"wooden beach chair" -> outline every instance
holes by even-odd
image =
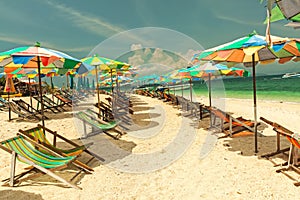
[[[63,169],[67,167],[67,164],[71,163],[77,156],[62,156],[53,152],[50,152],[55,155],[47,154],[37,149],[40,148],[46,151],[50,150],[44,147],[44,146],[39,144],[20,135],[10,139],[0,142],[0,148],[12,154],[11,167],[11,171],[9,181],[9,185],[13,187],[17,180],[19,184],[20,183],[26,180],[46,174],[50,176],[68,186],[73,188],[82,189],[77,186],[57,175],[53,172]],[[19,175],[15,176],[16,159],[33,167],[28,171]],[[21,179],[22,177],[30,172],[34,172],[34,169],[37,169],[36,173],[32,174],[25,178]]]
[[[100,110],[100,114],[99,117],[103,117],[101,118],[105,121],[110,121],[114,120],[114,116],[113,112],[110,107],[111,106],[101,101],[100,103],[95,103],[94,106],[98,109]]]
[[[207,115],[210,113],[209,108],[203,104],[198,102],[191,102],[189,101],[185,104],[187,104],[187,109],[190,113],[193,116],[201,120],[205,117],[210,115]]]
[[[36,120],[40,121],[41,119],[40,117],[35,114],[37,113],[29,112],[25,109],[19,106],[13,102],[7,102],[5,105],[5,106],[10,108],[13,113],[17,114],[19,118],[23,118],[25,120]]]
[[[25,138],[25,136],[41,144],[55,152],[60,154],[64,156],[78,156],[85,152],[91,155],[92,157],[87,163],[83,163],[77,159],[73,161],[76,164],[80,165],[86,172],[90,172],[95,171],[86,164],[90,163],[93,159],[95,154],[92,153],[86,149],[94,143],[90,143],[83,145],[79,145],[57,133],[57,132],[38,124],[37,127],[35,127],[25,130],[20,129],[19,131]],[[57,139],[59,139],[72,146],[72,148],[64,149],[56,147]],[[51,143],[45,136],[50,134],[53,136],[53,142]],[[102,158],[99,159],[103,160]]]
[[[289,147],[282,149],[281,148],[281,136],[280,132],[278,132],[275,130],[282,130],[282,131],[290,134],[290,135],[294,134],[293,132],[279,124],[275,122],[270,121],[263,117],[260,117],[261,120],[270,125],[273,127],[273,130],[276,131],[276,148],[277,147],[276,151],[268,154],[262,155],[262,157],[269,158],[276,155],[281,153],[286,154],[284,153],[290,150],[290,148]]]
[[[43,100],[45,104],[46,104],[50,107],[58,111],[58,112],[65,111],[66,111],[63,107],[64,105],[63,104],[59,104],[52,99],[48,97],[45,95],[43,95]]]
[[[75,114],[75,116],[83,122],[85,138],[96,134],[102,133],[102,132],[106,134],[115,139],[119,139],[119,137],[126,133],[118,127],[117,128],[117,123],[118,122],[114,121],[107,122],[99,119],[86,112],[81,111]],[[92,128],[92,132],[88,134],[87,133],[87,125],[90,125]],[[112,130],[116,132],[117,132],[117,135],[116,136],[111,134],[107,131]]]
[[[275,122],[273,122],[262,117],[260,117],[260,119],[273,127],[273,129],[277,134],[277,151],[273,153],[266,155],[261,156],[269,159],[270,156],[273,156],[279,153],[283,153],[287,151],[289,151],[287,165],[288,166],[277,170],[276,171],[277,173],[281,173],[280,172],[284,174],[290,178],[296,181],[294,184],[296,186],[300,186],[300,182],[297,180],[291,177],[291,175],[285,173],[285,171],[292,170],[299,174],[300,174],[299,164],[298,160],[297,149],[300,149],[300,136],[299,134],[294,132]],[[290,148],[280,149],[280,136],[284,136],[290,143]],[[284,163],[280,165],[284,165],[287,163]]]
[[[246,119],[245,119],[242,117],[235,118],[230,114],[219,109],[211,107],[208,107],[208,108],[211,113],[211,118],[212,116],[211,123],[212,123],[211,126],[215,126],[216,124],[216,118],[219,118],[221,121],[221,129],[225,134],[226,135],[222,137],[225,137],[229,136],[232,137],[234,133],[235,134],[245,130],[249,130],[250,132],[254,133],[254,128],[255,124],[254,121]],[[259,123],[256,124],[259,125]]]
[[[66,106],[72,107],[73,103],[73,102],[72,100],[65,97],[59,94],[54,94],[54,96],[57,100],[57,104],[64,105],[68,105]]]
[[[32,106],[23,100],[21,99],[12,99],[13,102],[19,106],[19,107],[27,112],[33,114],[31,115],[35,115],[40,119],[42,118],[41,111],[36,109]],[[48,117],[44,115],[44,119],[49,119]]]
[[[51,104],[50,105],[46,99],[46,102],[44,96],[43,99],[44,111],[49,111],[49,110],[53,113],[58,113],[62,111],[60,110],[56,107]],[[39,96],[33,96],[33,100],[34,98],[37,102],[37,108],[35,108],[39,110],[41,105],[41,100]]]
[[[8,101],[1,97],[0,98],[0,110],[4,111],[8,111],[6,110],[8,109],[6,105],[5,107],[5,105]]]

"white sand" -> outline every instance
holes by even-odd
[[[144,110],[135,113],[141,115],[133,120],[142,127],[149,126],[149,128],[158,127],[159,133],[149,138],[137,138],[130,134],[124,135],[119,141],[107,140],[127,151],[128,155],[114,155],[116,159],[104,164],[97,162],[91,164],[95,171],[92,175],[80,175],[76,180],[76,184],[83,190],[76,190],[72,188],[66,188],[61,184],[46,175],[36,179],[29,180],[13,188],[0,185],[0,199],[124,199],[251,199],[298,199],[300,194],[300,188],[294,186],[292,180],[280,173],[274,171],[281,167],[274,167],[272,162],[258,156],[276,150],[275,144],[276,140],[275,134],[269,126],[264,126],[263,134],[267,137],[259,137],[259,154],[254,156],[254,138],[250,136],[244,137],[219,139],[211,153],[203,159],[199,159],[200,150],[206,138],[208,123],[208,117],[200,122],[196,121],[192,124],[197,128],[193,129],[196,133],[189,148],[185,152],[181,145],[186,145],[185,141],[191,137],[188,133],[182,136],[182,141],[172,141],[178,135],[178,129],[186,123],[180,116],[180,111],[172,106],[152,98],[138,96],[139,102],[144,102]],[[300,131],[300,104],[258,101],[258,115],[277,122],[293,131]],[[132,163],[142,164],[133,159],[135,155],[149,154],[158,152],[158,156],[167,167],[150,172],[140,173],[123,172],[111,166],[129,170]],[[57,115],[51,114],[52,120],[46,120],[46,126],[71,139],[75,139],[80,135],[74,125],[72,115],[69,111]],[[1,119],[0,124],[1,129],[0,139],[3,140],[14,136],[18,130],[34,127],[35,123],[19,121],[7,122],[8,116],[6,112],[0,112]],[[235,115],[253,119],[252,100],[247,100],[226,99],[226,109]],[[10,171],[10,153],[0,150],[0,180],[8,178]],[[182,151],[182,155],[170,164],[165,164],[172,161],[160,155],[168,154],[168,150],[175,153]],[[161,125],[156,123],[160,116],[152,112],[148,107],[159,106],[160,110],[154,110],[165,116],[164,121],[160,121]],[[76,172],[72,169],[57,173],[65,178],[69,178]],[[153,160],[146,161],[140,170],[147,169],[148,164],[160,168]],[[22,172],[27,165],[17,162],[17,173]],[[282,156],[274,160],[278,163],[284,162],[286,158]],[[166,144],[176,143],[171,149],[165,149]],[[285,138],[282,138],[282,144],[285,148],[288,144]],[[298,180],[300,176],[295,173],[289,173]],[[89,159],[88,155],[83,155],[83,159]],[[106,151],[102,155],[109,155]]]

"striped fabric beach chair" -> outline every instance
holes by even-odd
[[[50,130],[50,129],[38,124],[38,126],[36,127],[25,130],[19,130],[20,134],[21,134],[25,137],[28,137],[33,140],[37,142],[63,156],[78,156],[84,152],[88,153],[88,154],[92,155],[92,158],[85,163],[83,163],[76,158],[74,161],[72,161],[75,165],[79,165],[82,169],[89,173],[94,171],[93,169],[86,165],[91,162],[95,156],[90,152],[86,149],[93,144],[92,142],[84,145],[79,145],[72,141],[60,135],[55,131]],[[65,149],[59,148],[56,146],[57,140],[58,138],[70,145],[74,147],[73,148]],[[49,143],[51,142],[46,138],[46,134],[52,134],[53,136],[53,143]],[[102,160],[104,159],[100,158],[98,159]]]
[[[82,189],[81,188],[67,181],[61,177],[55,174],[53,171],[60,170],[66,168],[68,164],[74,160],[77,156],[69,156],[53,155],[47,154],[37,149],[37,148],[43,148],[43,146],[26,139],[20,135],[15,137],[1,142],[0,148],[12,154],[11,170],[10,179],[9,185],[14,187],[15,181],[21,182],[37,176],[37,174],[32,174],[31,176],[21,179],[19,179],[28,173],[23,173],[15,177],[15,173],[16,159],[22,162],[34,167],[27,172],[31,172],[33,168],[38,169],[39,175],[44,175],[40,173],[41,172],[47,174],[57,180],[61,182],[70,187],[78,189]],[[48,150],[45,147],[44,150]]]
[[[75,116],[83,122],[85,135],[84,137],[88,137],[102,132],[106,134],[115,139],[117,139],[122,135],[126,133],[117,127],[117,123],[118,122],[114,121],[107,122],[99,119],[86,112],[81,111],[75,114]],[[87,133],[86,129],[87,131],[86,125],[90,125],[92,128],[92,132],[88,134]],[[118,133],[117,134],[116,136],[113,135],[108,132],[109,130],[113,130]]]

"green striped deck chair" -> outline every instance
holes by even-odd
[[[84,145],[69,149],[65,149],[57,148],[55,143],[53,146],[48,140],[46,137],[42,127],[40,126],[25,130],[18,130],[21,132],[27,135],[32,136],[32,140],[33,139],[37,142],[44,144],[48,147],[50,146],[56,150],[63,153],[66,156],[76,156],[81,154],[86,147]],[[55,142],[56,144],[56,140],[55,138]]]
[[[83,145],[79,145],[72,141],[60,135],[55,131],[53,131],[41,125],[39,125],[36,127],[25,130],[19,130],[19,131],[21,135],[26,136],[35,141],[50,149],[63,156],[78,156],[84,152],[84,151],[88,153],[94,157],[87,149],[89,146],[93,144],[94,143],[90,143]],[[73,146],[74,146],[74,148],[64,149],[56,147],[56,143],[57,139],[58,138],[62,139],[65,142]],[[83,163],[77,159],[73,160],[75,161],[71,161],[76,165],[79,165],[79,167],[84,169],[86,172],[90,172],[94,171],[92,168]],[[49,134],[49,133],[53,135],[53,144],[50,143],[46,137],[46,133]],[[92,160],[92,159],[88,161],[89,162],[93,161]]]
[[[100,119],[99,114],[93,110],[92,109],[88,109],[84,111],[85,114],[89,116],[93,119],[97,119],[95,120],[99,122],[100,123],[105,124],[109,124],[111,123]],[[112,129],[116,131],[120,134],[123,135],[127,133],[121,128],[120,128],[118,124],[120,121],[119,121],[114,120],[110,122],[117,125],[116,126],[112,128]]]
[[[87,112],[80,111],[74,115],[84,123],[85,138],[86,137],[97,134],[102,132],[114,138],[114,139],[118,139],[123,133],[124,135],[123,131],[118,130],[116,121],[113,121],[109,122],[103,121],[87,113]],[[86,130],[86,126],[87,124],[91,126],[92,126],[93,130],[92,133],[88,134],[87,134]],[[117,136],[112,135],[109,133],[108,132],[109,130],[113,130],[117,132]],[[96,128],[96,132],[95,130]]]
[[[12,154],[11,172],[10,181],[10,185],[13,186],[14,184],[15,173],[16,157],[20,161],[27,164],[32,166],[44,173],[49,175],[59,181],[69,186],[78,189],[82,189],[77,186],[67,181],[54,173],[53,171],[62,169],[67,167],[67,165],[74,160],[77,156],[67,156],[53,155],[47,154],[41,151],[36,148],[37,146],[40,148],[43,146],[36,143],[33,143],[21,135],[15,137],[1,142],[0,148]]]

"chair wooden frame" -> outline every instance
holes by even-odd
[[[63,169],[67,167],[67,164],[71,163],[77,156],[62,156],[54,152],[40,144],[21,135],[17,136],[1,142],[0,148],[6,151],[11,154],[12,154],[10,178],[5,180],[9,180],[9,185],[13,187],[15,183],[18,179],[19,183],[20,183],[31,178],[46,174],[61,182],[70,187],[77,189],[82,189],[77,186],[57,175],[52,171]],[[21,179],[24,175],[33,170],[31,167],[29,171],[16,176],[15,175],[16,159],[17,159],[25,163],[30,165],[40,171],[38,174],[32,174],[25,178]],[[35,148],[40,148],[50,153],[46,154]]]
[[[19,133],[23,135],[24,137],[28,137],[33,140],[41,144],[55,152],[62,155],[63,156],[77,156],[81,154],[83,152],[85,152],[92,156],[92,160],[91,158],[87,163],[83,163],[77,159],[73,161],[75,162],[73,163],[80,165],[87,173],[94,171],[93,169],[86,165],[90,162],[91,162],[94,157],[98,158],[100,160],[104,161],[104,159],[98,156],[95,156],[95,154],[91,152],[87,149],[89,146],[93,145],[93,143],[89,143],[84,145],[79,145],[76,143],[66,138],[54,131],[46,127],[39,124],[35,127],[25,130],[19,130]],[[57,143],[57,139],[60,139],[66,143],[72,146],[73,146],[73,148],[65,149],[57,148],[56,143]],[[46,137],[47,133],[53,135],[53,142],[51,143]]]
[[[300,169],[296,166],[298,162],[297,148],[298,149],[300,149],[300,142],[299,144],[300,139],[299,135],[279,124],[266,119],[267,118],[260,117],[260,119],[273,127],[273,129],[277,134],[277,151],[273,153],[261,156],[268,159],[272,156],[277,155],[275,154],[283,153],[287,151],[289,151],[287,165],[288,166],[277,170],[275,171],[278,173],[282,173],[289,177],[290,178],[296,181],[294,184],[296,186],[300,186],[300,182],[293,178],[289,175],[285,173],[285,171],[292,170],[299,174],[300,174]],[[290,147],[284,149],[280,149],[280,136],[285,136],[290,143]]]
[[[83,122],[84,130],[84,137],[88,137],[93,135],[98,134],[102,132],[106,134],[115,139],[120,139],[118,138],[126,133],[121,129],[118,127],[117,122],[113,121],[109,122],[105,121],[102,120],[97,117],[93,116],[94,115],[90,112],[85,112],[81,111],[75,114],[76,118],[77,118]],[[86,126],[89,125],[93,127],[92,133],[88,134],[87,135]],[[111,134],[107,131],[112,130],[118,133],[117,134],[116,136],[115,136]]]
[[[248,130],[254,133],[254,128],[255,124],[254,121],[245,119],[242,117],[235,118],[230,114],[219,109],[211,107],[206,108],[210,111],[212,119],[211,120],[211,125],[212,127],[214,123],[215,124],[216,117],[217,118],[221,119],[221,129],[225,134],[226,135],[222,137],[226,137],[228,136],[232,137],[233,134],[246,130]],[[224,127],[227,123],[230,126],[228,127]],[[259,124],[260,123],[257,123],[257,127]]]

